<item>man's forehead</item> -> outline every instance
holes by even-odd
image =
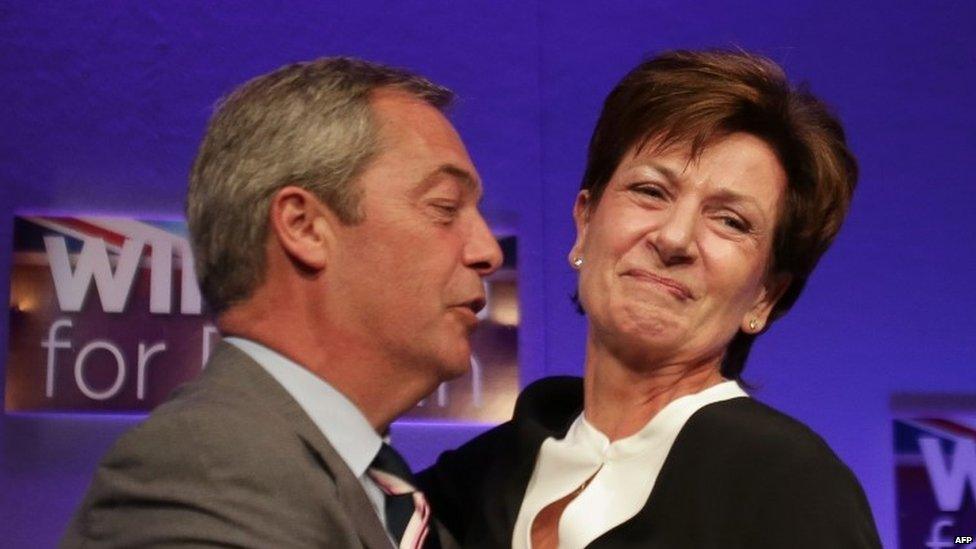
[[[436,167],[427,171],[418,183],[417,189],[420,193],[428,190],[437,183],[446,180],[456,181],[462,188],[480,198],[482,191],[480,179],[470,161],[463,143],[456,130],[441,110],[419,98],[402,91],[393,89],[381,89],[373,92],[369,100],[380,126],[380,137],[387,146],[410,143],[409,147],[419,147],[418,151],[408,153],[417,162],[423,157],[436,162]]]
[[[426,126],[431,123],[431,118],[440,119],[449,124],[441,110],[423,99],[402,90],[382,88],[370,92],[369,101],[370,108],[377,122],[384,124],[396,123],[408,125],[418,125]]]

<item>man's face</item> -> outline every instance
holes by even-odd
[[[482,189],[475,169],[456,131],[437,109],[401,92],[380,91],[369,101],[378,127],[379,153],[353,184],[360,186],[362,222],[339,227],[335,253],[326,270],[336,311],[329,317],[342,319],[340,329],[353,339],[380,351],[380,355],[414,373],[425,372],[442,381],[464,374],[470,366],[469,334],[477,323],[476,312],[485,305],[482,278],[498,269],[503,255],[477,208]]]

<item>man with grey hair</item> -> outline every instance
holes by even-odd
[[[454,542],[436,526],[402,459],[382,438],[391,423],[444,381],[466,373],[470,363],[469,335],[485,302],[482,279],[500,266],[501,252],[477,208],[481,192],[480,181],[462,142],[442,112],[452,93],[411,73],[347,58],[331,58],[287,66],[244,84],[223,101],[209,125],[190,177],[187,215],[201,287],[224,337],[199,379],[183,387],[140,426],[122,437],[100,464],[92,485],[61,544],[65,547],[227,546],[246,547],[450,547]]]

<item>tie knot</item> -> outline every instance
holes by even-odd
[[[397,495],[415,492],[415,481],[408,464],[399,453],[388,444],[383,443],[377,455],[371,464],[368,473],[379,486],[389,495]]]

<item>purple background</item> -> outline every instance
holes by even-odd
[[[180,215],[187,171],[214,101],[238,83],[290,61],[343,53],[413,68],[455,89],[461,97],[454,118],[487,184],[486,213],[495,224],[517,227],[520,237],[523,382],[551,373],[580,373],[585,326],[568,301],[575,279],[564,258],[572,239],[570,209],[583,166],[585,146],[603,98],[622,74],[648,53],[676,47],[737,46],[766,53],[835,106],[844,120],[862,166],[862,179],[848,223],[794,310],[758,343],[746,374],[763,400],[803,420],[820,432],[863,481],[886,546],[895,544],[894,485],[888,398],[894,392],[976,392],[976,340],[973,336],[976,183],[971,177],[976,141],[976,2],[887,2],[874,8],[845,2],[679,2],[437,1],[329,3],[312,0],[264,6],[234,2],[4,2],[0,8],[0,211],[0,294],[7,295],[12,213],[19,211],[77,214],[104,213],[153,217]],[[86,487],[97,459],[134,418],[1,416],[0,427],[0,546],[22,547],[52,546]],[[417,466],[479,427],[398,427],[393,436]],[[6,356],[7,318],[0,314],[0,357]]]

